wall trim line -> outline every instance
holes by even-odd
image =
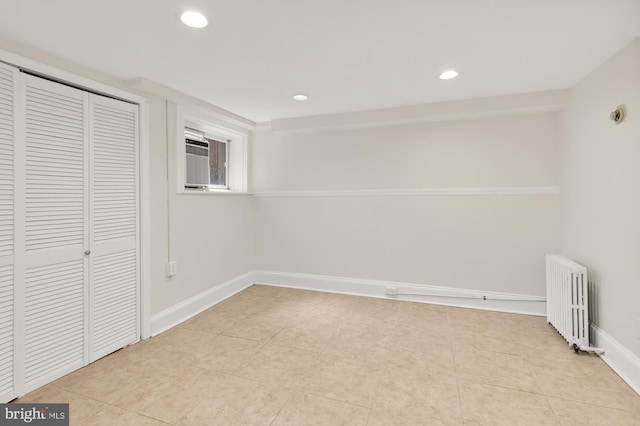
[[[372,128],[385,126],[406,125],[421,123],[444,122],[448,121],[545,113],[559,110],[569,102],[570,91],[566,89],[518,94],[449,101],[445,101],[372,110],[365,110],[332,114],[274,119],[270,122],[272,131],[277,132],[306,132],[331,131],[345,129]]]
[[[544,297],[493,292],[426,285],[330,276],[257,270],[254,274],[255,283],[275,286],[333,293],[435,304],[442,305],[541,316],[546,316],[546,301]],[[398,296],[386,296],[386,287],[393,287],[398,291]]]
[[[254,276],[253,272],[248,272],[225,282],[210,289],[195,295],[172,306],[156,314],[151,317],[151,335],[155,336],[181,323],[243,290],[254,284]]]
[[[619,342],[603,330],[594,324],[590,324],[593,338],[592,345],[603,349],[604,353],[601,357],[605,363],[609,365],[636,393],[640,394],[640,358],[634,354]]]
[[[281,198],[292,197],[346,197],[369,196],[525,196],[560,195],[560,188],[557,186],[549,186],[547,187],[467,187],[435,188],[395,189],[351,190],[329,190],[307,191],[287,191],[255,192],[253,195],[257,197],[277,197]]]

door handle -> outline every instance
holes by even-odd
[[[89,256],[91,253],[91,251],[90,250],[86,250],[84,253],[85,256]]]

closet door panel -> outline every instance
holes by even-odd
[[[87,222],[88,196],[87,105],[88,93],[36,77],[25,75],[25,165],[24,236],[25,258],[24,319],[24,380],[26,389],[30,390],[83,366],[86,362],[85,352],[86,300],[87,261],[84,253],[88,243]]]
[[[14,330],[14,197],[14,151],[13,147],[14,133],[14,96],[17,73],[16,69],[0,64],[0,402],[5,402],[14,398],[14,346],[13,342]]]
[[[29,268],[26,273],[25,336],[25,383],[29,389],[49,382],[84,365],[84,261],[80,259],[38,267]]]
[[[26,101],[26,190],[25,245],[28,252],[43,250],[67,250],[84,252],[85,240],[85,148],[86,131],[85,118],[85,93],[59,84],[29,76],[27,76]]]
[[[138,236],[138,139],[137,134],[138,124],[137,107],[131,104],[99,96],[93,94],[90,99],[91,122],[90,133],[92,158],[91,163],[91,244],[92,248],[91,263],[91,328],[90,361],[95,360],[137,340],[139,335],[138,300],[139,279]]]

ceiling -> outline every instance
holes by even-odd
[[[354,111],[565,88],[571,86],[640,34],[640,0],[223,0],[0,0],[0,36],[53,54],[124,80],[146,78],[186,93],[257,122],[283,118]],[[211,25],[198,31],[184,26],[177,17],[185,9],[195,9],[205,13]],[[461,75],[453,80],[438,80],[439,72],[454,67]],[[306,93],[311,98],[305,102],[293,101],[293,94]]]

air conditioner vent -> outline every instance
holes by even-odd
[[[204,187],[209,185],[210,178],[209,147],[209,143],[186,138],[185,142],[186,150],[186,186],[191,187]]]

